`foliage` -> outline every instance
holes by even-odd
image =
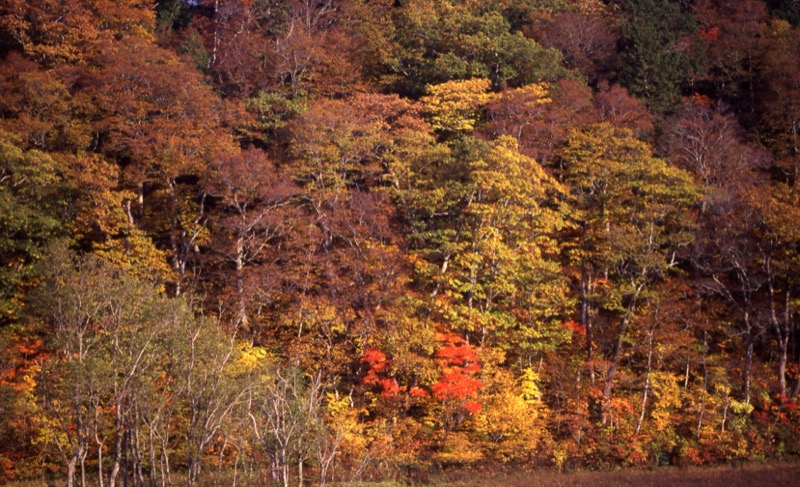
[[[633,93],[646,99],[652,108],[662,111],[673,110],[681,95],[680,86],[693,74],[702,70],[701,59],[698,52],[691,50],[690,36],[696,32],[695,21],[693,17],[682,11],[679,2],[668,0],[631,0],[622,3],[626,20],[621,29],[621,58],[620,77],[624,85]]]
[[[431,474],[459,466],[472,474],[498,469],[655,467],[789,458],[800,454],[800,355],[800,250],[800,102],[797,2],[749,0],[522,0],[196,0],[190,1],[10,0],[0,5],[0,482],[46,476],[49,483],[118,485],[293,484],[431,483]]]

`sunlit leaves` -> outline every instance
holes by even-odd
[[[480,115],[479,109],[493,97],[488,92],[490,85],[490,80],[483,78],[474,78],[466,81],[452,81],[430,87],[426,96],[421,100],[430,115],[432,128],[447,132],[467,132],[473,129]]]

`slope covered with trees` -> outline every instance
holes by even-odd
[[[797,2],[749,0],[376,0],[121,0],[8,0],[0,12],[0,481],[47,476],[103,486],[226,483],[282,485],[390,478],[408,479],[446,468],[593,468],[688,465],[797,456],[800,450],[800,24]]]

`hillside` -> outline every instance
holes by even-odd
[[[243,485],[294,485],[386,480],[414,481],[432,475],[510,468],[533,470],[645,468],[795,459],[800,450],[800,4],[792,0],[181,0],[7,0],[0,13],[0,482],[43,478],[108,485],[205,484],[230,473]]]

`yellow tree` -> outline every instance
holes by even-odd
[[[603,379],[601,410],[609,404],[626,337],[644,298],[651,290],[653,283],[665,278],[680,262],[680,250],[692,241],[693,207],[699,200],[698,191],[689,174],[653,156],[649,146],[633,137],[630,131],[600,124],[581,131],[573,131],[561,155],[564,169],[563,179],[572,188],[578,229],[571,243],[571,262],[579,271],[580,320],[586,331],[586,351],[593,384],[595,379],[594,350],[596,346],[598,318],[602,312],[605,339],[610,341],[605,348],[611,349]]]

